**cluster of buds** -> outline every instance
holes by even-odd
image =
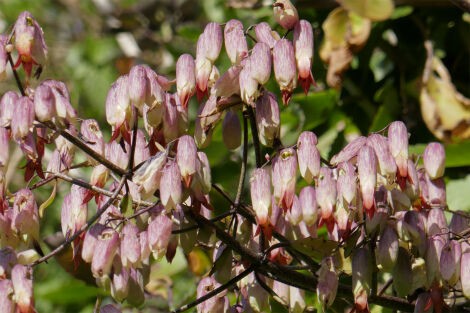
[[[0,311],[7,313],[19,312],[20,313],[30,313],[34,312],[33,286],[32,269],[19,263],[15,252],[9,248],[0,249]]]
[[[429,143],[423,154],[423,166],[419,166],[408,154],[408,133],[403,122],[394,122],[388,126],[388,137],[378,133],[365,137],[358,137],[332,158],[330,162],[322,167],[315,134],[306,131],[301,134],[295,147],[281,149],[270,165],[254,170],[250,182],[252,203],[258,224],[269,238],[273,230],[293,240],[317,236],[318,228],[326,224],[329,239],[338,242],[345,242],[355,233],[359,234],[358,243],[369,239],[376,241],[374,253],[365,248],[358,249],[352,257],[353,285],[357,311],[367,309],[367,299],[370,294],[372,264],[377,264],[378,270],[394,274],[394,286],[401,297],[406,296],[421,288],[428,290],[434,289],[447,290],[461,284],[464,294],[468,296],[468,282],[460,279],[461,275],[466,276],[467,268],[460,261],[468,262],[468,242],[460,242],[458,238],[468,230],[470,219],[457,211],[448,225],[444,213],[446,206],[446,194],[443,180],[445,157],[443,146],[438,143]],[[320,278],[318,292],[325,306],[331,304],[336,293],[338,275],[330,261],[318,274]],[[296,196],[298,170],[305,181],[311,185],[303,187]],[[413,276],[413,284],[409,283]]]

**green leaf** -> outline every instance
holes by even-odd
[[[401,106],[397,104],[400,103],[398,97],[397,91],[393,85],[392,81],[387,81],[386,85],[375,93],[375,100],[382,103],[374,116],[373,121],[369,129],[369,132],[375,132],[379,131],[384,128],[398,117],[401,110]]]
[[[461,179],[452,180],[448,182],[446,187],[447,197],[447,203],[449,207],[452,211],[461,210],[465,211],[470,212],[470,198],[466,191],[470,190],[470,175],[467,175],[465,178]]]
[[[335,108],[338,101],[339,96],[338,92],[334,89],[328,89],[320,92],[310,93],[308,95],[300,94],[295,94],[292,99],[292,102],[299,104],[305,115],[306,121],[303,129],[311,129],[316,127],[320,125],[326,121],[331,111]]]
[[[348,238],[345,242],[344,253],[344,257],[349,257],[353,251],[356,246],[358,240],[361,234],[360,228],[356,228],[356,229]]]
[[[390,18],[391,20],[397,19],[410,15],[413,11],[413,7],[411,6],[398,6],[400,7],[396,7],[393,13]]]
[[[120,203],[120,210],[122,214],[126,217],[130,217],[134,212],[133,213],[132,199],[130,195],[128,194],[126,194],[122,199]]]
[[[50,206],[53,202],[56,196],[57,186],[57,180],[54,180],[53,190],[47,200],[43,202],[40,206],[38,210],[39,212],[39,216],[42,218],[44,214],[45,209]]]
[[[299,239],[292,242],[292,246],[296,249],[305,254],[313,258],[318,261],[321,261],[325,256],[329,255],[338,247],[338,243],[334,241],[323,238],[302,238],[304,239]]]

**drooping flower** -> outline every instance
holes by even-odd
[[[282,97],[284,105],[287,105],[289,102],[294,89],[296,86],[296,62],[294,53],[294,49],[292,43],[286,39],[282,39],[277,41],[273,49],[273,64],[274,68],[275,78],[280,87],[282,93]]]
[[[314,47],[313,36],[313,30],[311,25],[308,21],[304,20],[300,20],[300,22],[295,25],[293,42],[294,44],[295,57],[297,65],[298,73],[298,79],[299,83],[303,88],[306,95],[311,85],[315,83],[311,70],[313,58],[313,51]]]
[[[248,48],[244,32],[243,24],[239,20],[231,19],[225,24],[224,31],[224,37],[225,49],[230,60],[232,64],[239,64],[248,54]]]
[[[187,107],[189,100],[194,94],[196,90],[195,64],[192,56],[188,54],[182,54],[178,59],[176,66],[176,79],[177,93],[181,103],[185,109]]]
[[[269,223],[269,218],[271,214],[271,180],[270,175],[268,169],[264,168],[259,168],[254,170],[250,179],[250,184],[251,198],[254,212],[255,212],[258,223],[263,226]]]
[[[297,150],[298,160],[300,172],[303,178],[310,184],[316,176],[318,177],[320,170],[320,152],[316,146],[317,142],[317,137],[313,132],[305,131],[300,134],[297,143]]]
[[[287,30],[291,29],[299,22],[299,18],[297,10],[290,0],[277,0],[273,5],[274,12],[274,16],[277,23]]]
[[[40,67],[45,64],[47,57],[47,46],[44,39],[44,34],[42,29],[32,15],[28,12],[24,10],[18,17],[13,29],[14,35],[14,44],[18,54],[18,60],[15,65],[15,67],[22,65],[28,77],[30,77],[33,66],[37,65]]]

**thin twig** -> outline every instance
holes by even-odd
[[[67,130],[56,127],[53,123],[49,122],[45,123],[41,123],[40,125],[43,125],[58,133],[66,139],[98,162],[120,176],[126,175],[126,171],[118,166],[111,162],[103,156],[95,151],[77,137],[69,133]]]
[[[262,166],[261,148],[259,140],[259,136],[257,128],[255,115],[252,107],[251,106],[247,106],[247,110],[250,121],[251,130],[255,152],[256,162],[256,167],[259,168]]]
[[[95,186],[92,185],[82,180],[75,178],[72,177],[62,173],[53,173],[53,176],[49,178],[45,179],[45,181],[47,180],[51,181],[54,179],[58,178],[71,183],[104,195],[110,197],[114,194],[108,190]],[[140,200],[134,200],[133,198],[133,204],[137,206],[147,207],[151,207],[154,206],[154,203],[146,201]],[[118,195],[115,199],[120,200],[122,199],[122,195]]]
[[[216,288],[192,302],[183,306],[175,310],[171,312],[173,313],[180,313],[185,311],[213,297],[227,289],[231,286],[235,284],[242,279],[250,274],[254,269],[253,267],[249,267],[241,273],[231,279],[225,283]]]
[[[116,199],[121,190],[124,185],[128,175],[124,175],[121,179],[118,187],[107,201],[102,207],[98,209],[97,213],[90,219],[77,231],[71,236],[67,239],[55,249],[48,254],[40,258],[34,262],[30,264],[31,268],[41,263],[46,261],[59,253],[65,248],[69,245],[84,232],[93,224],[97,221],[106,210]]]
[[[240,170],[240,173],[238,185],[236,196],[234,202],[235,209],[239,208],[241,196],[244,188],[244,183],[246,176],[247,165],[248,145],[248,129],[247,116],[243,115],[243,145],[242,162]]]
[[[22,96],[26,96],[26,95],[25,91],[18,74],[15,68],[15,66],[12,58],[11,53],[7,53],[8,59],[18,88]]]

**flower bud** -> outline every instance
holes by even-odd
[[[372,266],[372,260],[370,252],[367,248],[363,247],[357,249],[353,255],[352,260],[352,286],[355,300],[356,308],[360,311],[364,311],[368,306],[367,299],[370,294],[372,283],[372,274],[374,270]]]
[[[244,64],[243,68],[240,72],[239,77],[240,95],[243,102],[250,105],[254,103],[260,94],[258,87],[259,83],[253,76],[253,74],[256,70],[255,66],[249,58]]]
[[[303,313],[306,307],[305,298],[305,291],[295,287],[291,286],[289,286],[289,312],[296,313]]]
[[[127,298],[129,291],[129,269],[120,264],[119,263],[119,259],[116,258],[114,264],[113,269],[114,275],[113,273],[111,288],[111,294],[113,298],[117,301],[122,302]]]
[[[106,100],[106,117],[107,121],[113,128],[113,139],[117,138],[121,132],[121,128],[126,129],[126,124],[128,131],[131,117],[131,108],[129,94],[128,89],[129,84],[127,75],[118,78],[112,85],[108,93]]]
[[[258,224],[263,225],[267,225],[269,222],[269,218],[271,214],[271,181],[270,177],[269,170],[265,168],[259,168],[254,170],[250,179],[250,187],[251,197],[253,208],[257,218]]]
[[[32,273],[32,269],[27,267],[23,265],[18,264],[13,267],[11,275],[11,279],[14,291],[14,300],[18,307],[20,313],[29,313],[34,312],[33,288]]]
[[[433,308],[433,304],[431,296],[429,292],[423,292],[419,294],[417,299],[415,305],[414,313],[432,313],[434,312]]]
[[[139,238],[139,231],[138,227],[134,224],[129,222],[125,224],[122,230],[121,236],[122,236],[121,240],[120,253],[121,258],[122,266],[128,268],[136,265],[139,263],[141,250]]]
[[[177,146],[176,161],[179,167],[183,181],[185,182],[186,187],[190,187],[193,176],[196,172],[197,166],[197,147],[193,137],[188,135],[184,135],[179,138]]]
[[[159,215],[151,220],[148,226],[148,230],[147,231],[149,247],[152,252],[155,259],[158,260],[162,258],[165,255],[169,241],[170,241],[172,229],[172,220],[163,214],[159,214]]]
[[[455,285],[458,281],[460,277],[461,266],[460,262],[462,253],[460,243],[455,240],[451,240],[443,247],[440,258],[440,272],[443,280],[447,282],[451,286]]]
[[[282,97],[284,105],[288,104],[294,89],[296,86],[296,64],[293,45],[288,39],[282,39],[277,41],[273,49],[273,64],[274,68],[275,78],[280,87],[282,93]]]
[[[228,149],[233,150],[237,149],[241,144],[241,125],[237,113],[233,112],[232,110],[228,110],[223,121],[222,127],[222,131],[223,141],[225,145]]]
[[[2,97],[0,101],[0,127],[9,127],[10,125],[13,114],[14,109],[17,105],[18,99],[19,101],[20,97],[16,92],[11,91],[7,91]]]
[[[51,80],[45,80],[41,85],[49,86],[53,93],[55,102],[55,110],[58,120],[56,121],[66,126],[71,123],[76,119],[77,113],[75,109],[72,106],[70,102],[70,95],[65,84],[65,83],[59,81]]]
[[[271,55],[271,51],[268,45],[264,43],[256,43],[252,50],[249,60],[251,64],[251,75],[261,86],[267,83],[271,75],[272,59]]]
[[[367,145],[373,148],[374,151],[377,158],[378,164],[378,169],[380,174],[388,179],[389,183],[394,180],[397,169],[397,167],[394,159],[390,152],[387,138],[379,134],[371,134],[367,139]]]
[[[346,162],[349,161],[354,158],[358,155],[360,149],[365,145],[367,141],[366,137],[361,136],[356,138],[346,145],[339,153],[332,157],[331,161],[329,162],[333,165],[336,165],[342,162]]]
[[[149,83],[149,90],[147,91],[145,103],[149,108],[151,110],[155,108],[161,107],[166,100],[166,95],[165,91],[169,90],[170,83],[164,77],[157,74],[153,70],[146,66],[144,66],[147,76]]]
[[[34,106],[36,117],[39,121],[44,122],[52,120],[56,116],[56,112],[55,97],[53,92],[51,88],[44,84],[40,84],[36,89],[34,95]]]
[[[243,67],[239,65],[233,65],[217,80],[212,90],[211,91],[217,98],[222,96],[223,97],[229,97],[236,94],[240,94],[240,86],[239,79],[240,73]]]
[[[166,152],[158,152],[156,155],[146,160],[133,175],[133,182],[139,186],[139,190],[143,199],[145,199],[152,196],[155,191],[159,188],[161,176],[161,170],[164,166],[166,162],[167,158]]]
[[[182,179],[180,171],[176,162],[168,161],[166,165],[163,170],[162,176],[160,182],[160,198],[162,203],[167,210],[175,209],[177,205],[183,201],[182,197],[183,197],[182,183]]]
[[[418,172],[416,168],[416,166],[412,160],[408,160],[407,175],[407,181],[406,188],[405,190],[407,195],[413,200],[417,199],[419,196],[420,187],[419,186],[419,181]]]
[[[441,143],[433,142],[427,145],[424,151],[423,156],[423,160],[425,169],[427,173],[431,179],[436,179],[441,177],[444,175],[445,165],[445,152],[444,148]]]
[[[427,173],[423,173],[424,179],[420,181],[420,186],[422,194],[422,198],[425,200],[426,204],[432,207],[442,207],[446,205],[446,188],[445,183],[442,177],[432,180],[430,178]]]
[[[196,90],[195,65],[193,57],[189,54],[182,54],[178,59],[176,66],[176,77],[177,93],[181,103],[185,108],[187,107],[189,100],[194,94]]]
[[[22,64],[27,76],[30,77],[33,65],[37,65],[41,66],[46,62],[47,56],[47,47],[44,38],[44,34],[42,29],[32,15],[28,12],[24,10],[18,17],[13,29],[14,33],[14,41],[15,47],[18,53],[18,60],[15,66]]]
[[[317,296],[319,300],[324,307],[328,307],[332,305],[336,297],[337,290],[338,286],[338,276],[335,270],[333,261],[331,257],[329,257],[322,260],[320,269],[317,272],[318,277],[317,292]]]
[[[377,181],[377,162],[375,153],[373,149],[368,146],[363,146],[359,152],[357,161],[358,165],[358,173],[363,203],[364,208],[367,210],[371,210],[374,204],[374,196],[375,188]]]
[[[78,185],[73,185],[70,193],[65,196],[62,206],[61,213],[61,220],[62,232],[65,238],[68,238],[76,233],[85,224],[86,224],[88,208],[86,203],[84,202],[86,194],[86,190]]]
[[[8,36],[6,35],[0,34],[0,81],[3,81],[6,77],[6,71],[8,59],[8,54],[6,46],[8,41]]]
[[[401,297],[406,297],[412,290],[412,285],[413,277],[411,256],[409,252],[404,248],[400,247],[398,251],[397,261],[394,269],[392,273],[394,279],[393,281],[393,285],[397,293]]]
[[[318,217],[318,210],[316,198],[316,194],[315,189],[311,186],[307,186],[302,188],[299,195],[300,207],[301,205],[303,220],[307,226],[315,225],[317,221]]]
[[[138,165],[144,162],[149,159],[151,155],[150,152],[149,147],[148,147],[150,143],[147,142],[144,132],[140,129],[137,130],[136,141],[136,145],[134,159],[134,166]],[[133,136],[133,131],[132,134]]]
[[[290,210],[292,206],[295,193],[297,164],[297,160],[295,150],[291,148],[287,148],[280,151],[273,161],[272,183],[274,187],[274,196],[278,205],[285,211]]]
[[[33,239],[39,239],[39,221],[38,208],[32,192],[28,189],[22,189],[16,192],[13,206],[12,227],[17,233],[23,236],[29,236],[28,240]]]
[[[310,184],[313,180],[313,178],[318,177],[320,170],[320,154],[316,146],[317,142],[317,137],[313,132],[305,131],[300,134],[297,143],[297,148],[298,160],[300,172],[303,178]]]
[[[272,50],[276,42],[281,39],[280,38],[279,34],[275,31],[272,30],[269,24],[265,22],[261,22],[255,26],[255,30],[256,38],[258,42],[261,42],[267,44]]]
[[[439,207],[437,207],[430,210],[429,210],[426,223],[426,232],[429,237],[431,236],[438,235],[444,233],[446,233],[448,230],[447,222],[444,213],[443,209]]]
[[[93,256],[95,252],[96,243],[97,243],[99,235],[104,231],[106,227],[101,224],[97,223],[90,227],[90,228],[86,233],[84,239],[82,249],[82,258],[85,262],[90,263],[92,260]]]
[[[210,192],[211,188],[211,170],[209,162],[207,155],[203,152],[198,152],[197,155],[198,163],[197,161],[196,173],[191,188],[195,196],[201,201],[205,201],[205,196]]]
[[[0,150],[0,171],[4,172],[8,164],[9,158],[9,133],[7,129],[3,127],[0,127],[0,147],[2,147]],[[3,198],[0,190],[0,199],[2,199]]]
[[[297,196],[295,194],[294,196],[293,203],[291,209],[291,210],[286,213],[286,218],[290,223],[291,225],[295,226],[299,225],[303,218],[302,213],[302,208],[300,204],[300,202]]]
[[[299,72],[298,77],[299,83],[303,88],[306,95],[311,84],[314,84],[313,76],[311,71],[313,55],[314,44],[313,39],[313,30],[311,25],[308,21],[304,20],[300,20],[300,22],[295,25],[294,31],[294,35],[293,39],[297,68]]]
[[[398,168],[401,177],[407,177],[408,144],[408,133],[406,127],[404,123],[400,121],[395,121],[390,124],[388,128],[388,136],[390,152],[394,158]]]
[[[136,108],[140,111],[142,111],[144,103],[146,102],[147,97],[150,92],[150,84],[149,80],[147,76],[147,67],[142,65],[136,65],[131,68],[129,73],[128,80],[128,93],[129,99]]]
[[[349,162],[343,162],[338,165],[337,193],[338,195],[338,200],[341,202],[345,201],[348,205],[352,204],[356,197],[357,189],[357,178],[354,166]]]
[[[14,296],[13,284],[12,284],[11,280],[7,279],[2,279],[4,280],[0,280],[0,312],[8,313],[12,313],[16,312],[15,303],[12,301]]]
[[[320,170],[320,173],[318,181],[318,186],[316,192],[317,202],[320,208],[321,212],[321,217],[323,221],[329,220],[332,215],[335,208],[336,200],[337,196],[336,183],[333,177],[333,173],[331,169],[323,166]]]
[[[274,13],[274,17],[277,23],[283,27],[284,29],[289,30],[293,28],[298,23],[299,19],[298,13],[295,7],[290,0],[277,0],[273,5]]]
[[[129,270],[129,290],[127,298],[127,302],[131,305],[135,307],[141,306],[145,300],[144,286],[144,282],[143,269],[136,269],[132,267]]]
[[[15,251],[10,247],[5,247],[1,249],[0,250],[0,281],[5,278],[10,277],[11,273],[11,270],[13,267],[17,262],[17,257]]]
[[[122,146],[117,142],[113,141],[105,145],[105,157],[111,162],[123,169],[126,168],[128,160],[128,154],[130,149],[129,145],[126,145],[126,149],[124,151]]]
[[[468,251],[463,251],[461,258],[461,269],[460,276],[462,288],[462,291],[464,295],[467,299],[470,299],[470,251],[466,250]]]
[[[15,140],[20,141],[24,139],[31,131],[33,124],[35,116],[34,109],[34,105],[32,101],[27,97],[21,97],[17,102],[14,108],[11,123],[11,130],[12,136]]]
[[[197,305],[197,313],[220,313],[224,312],[226,301],[226,292],[222,292],[218,294]],[[220,286],[220,285],[211,275],[210,277],[206,277],[201,280],[198,285],[197,290],[197,298],[199,298],[207,294],[207,293]]]
[[[377,264],[381,266],[383,270],[387,272],[391,272],[395,266],[398,256],[399,242],[397,233],[393,226],[388,224],[381,235],[377,245],[376,254]]]
[[[207,130],[211,130],[220,119],[222,114],[218,111],[217,106],[217,98],[213,95],[211,95],[202,107],[202,110],[199,115],[202,128],[202,129]]]
[[[450,231],[454,234],[460,234],[465,231],[469,229],[470,225],[470,218],[468,218],[465,212],[460,211],[456,211],[452,216],[449,226]]]
[[[423,213],[414,210],[410,210],[405,213],[402,222],[402,233],[401,235],[403,240],[411,241],[414,245],[418,247],[420,253],[424,255],[425,247],[425,242],[426,238],[425,229],[425,225],[426,219]]]
[[[271,147],[274,143],[280,136],[280,118],[279,107],[277,102],[276,97],[273,93],[269,92],[265,92],[256,102],[256,120],[259,136],[260,141],[263,145]]]
[[[248,54],[248,48],[244,32],[243,24],[237,20],[233,19],[228,21],[225,25],[224,30],[224,35],[225,49],[230,60],[232,64],[239,64],[241,60],[245,58]]]
[[[97,153],[104,156],[104,140],[99,125],[96,120],[92,119],[87,119],[82,122],[80,131],[83,139],[86,143],[88,147],[89,147]],[[92,157],[87,158],[92,162],[92,164],[98,163]]]
[[[177,138],[179,134],[178,116],[178,112],[176,106],[176,100],[174,95],[167,93],[166,96],[166,100],[163,104],[163,134],[166,142],[169,142]]]
[[[113,262],[114,257],[118,249],[119,245],[119,236],[117,232],[111,228],[105,228],[99,235],[96,240],[94,252],[92,258],[91,268],[94,278],[102,278],[110,273]],[[83,258],[83,251],[82,256]]]
[[[207,90],[209,77],[211,73],[213,64],[219,55],[222,45],[222,31],[220,25],[214,22],[211,22],[206,25],[204,32],[200,35],[198,39],[196,52],[195,71],[198,97],[200,101]]]
[[[446,242],[443,236],[434,236],[432,237],[428,237],[427,244],[427,248],[425,257],[426,263],[426,267],[427,281],[428,285],[432,285],[436,281],[441,280],[440,265],[440,259],[443,248]]]

